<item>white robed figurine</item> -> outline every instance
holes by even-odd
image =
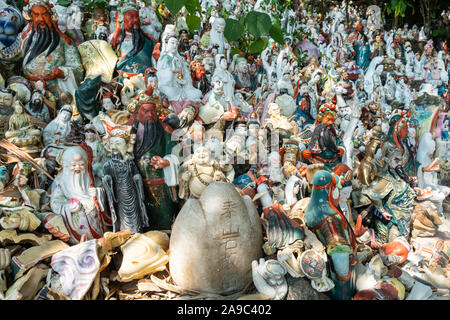
[[[103,188],[98,188],[92,187],[88,170],[88,157],[86,152],[79,146],[67,148],[64,152],[62,158],[62,171],[56,177],[53,183],[52,188],[50,205],[53,212],[62,216],[70,235],[69,243],[75,244],[79,243],[83,234],[88,240],[101,237],[107,231],[105,227],[111,225],[111,221],[105,212],[105,193]]]

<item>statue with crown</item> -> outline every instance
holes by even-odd
[[[18,37],[20,44],[11,49],[2,52],[2,59],[6,61],[19,61],[23,59],[22,64],[23,74],[33,85],[36,88],[44,87],[43,89],[51,92],[56,98],[58,102],[63,92],[70,92],[72,95],[84,77],[84,71],[78,51],[70,38],[59,29],[58,24],[58,17],[51,4],[46,0],[28,0],[26,6],[24,7],[23,14],[28,23],[24,30]]]
[[[119,58],[116,68],[120,72],[130,77],[140,74],[144,74],[146,69],[155,66],[157,54],[154,50],[158,42],[158,40],[144,32],[141,26],[139,14],[139,7],[132,0],[122,2],[116,14],[116,27],[114,32],[109,36],[109,40],[112,47],[116,52]]]

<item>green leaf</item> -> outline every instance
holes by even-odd
[[[269,33],[270,37],[280,44],[283,45],[284,40],[284,36],[283,31],[279,25],[275,23],[274,23],[269,31]]]
[[[245,21],[248,32],[256,38],[260,38],[262,36],[267,34],[268,33],[272,26],[270,16],[264,13],[259,12],[255,11],[250,11],[246,16]]]
[[[264,38],[260,38],[255,41],[249,46],[249,52],[253,54],[260,53],[267,47],[268,43],[268,39]]]
[[[194,15],[188,15],[190,16],[186,16],[186,24],[188,25],[190,33],[191,32],[193,32],[195,30],[199,30],[201,26],[201,19],[198,17]]]
[[[241,49],[240,48],[232,48],[231,50],[231,54],[232,58],[235,54],[239,54],[241,51]]]
[[[164,3],[170,12],[171,14],[175,16],[181,9],[184,5],[187,0],[165,0]]]
[[[238,20],[232,19],[225,19],[225,23],[226,23],[224,31],[224,35],[228,42],[234,41],[240,38],[242,35],[244,31],[244,27]]]
[[[196,9],[197,10],[201,11],[201,8],[199,0],[185,0],[185,4],[184,5],[187,11],[191,14],[195,14]]]

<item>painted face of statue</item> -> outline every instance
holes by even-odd
[[[75,154],[72,159],[69,169],[73,174],[77,174],[84,173],[86,170],[86,163],[83,157],[79,154]]]
[[[250,136],[257,136],[258,134],[259,129],[259,125],[255,123],[253,123],[248,125],[248,131]]]
[[[193,159],[196,164],[203,165],[208,164],[210,161],[211,155],[210,157],[210,152],[209,148],[205,147],[201,146],[203,147],[198,147],[195,151],[193,157]]]
[[[143,104],[139,109],[137,117],[140,122],[140,123],[144,124],[147,120],[151,120],[152,121],[157,119],[157,113],[156,115],[155,105],[150,103],[146,103],[148,104]]]
[[[225,69],[226,70],[228,66],[225,57],[222,57],[220,61],[220,64],[221,68]]]
[[[113,154],[120,154],[122,158],[125,158],[126,157],[127,145],[126,141],[122,138],[120,137],[113,137],[109,139],[110,148]]]
[[[14,98],[12,94],[10,93],[0,92],[0,107],[5,108],[6,108],[11,106],[14,100]]]
[[[139,29],[140,27],[140,20],[138,11],[133,10],[129,10],[124,13],[124,26],[126,31],[128,32],[132,32],[132,29]]]
[[[178,44],[178,39],[174,37],[170,37],[168,40],[167,45],[167,50],[168,52],[173,54],[177,52]]]
[[[64,122],[68,122],[71,118],[72,114],[69,112],[65,110],[63,110],[61,114],[61,120]]]

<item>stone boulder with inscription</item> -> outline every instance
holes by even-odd
[[[258,260],[262,255],[262,226],[255,207],[250,197],[240,195],[232,184],[224,182],[216,182],[210,184],[203,192],[199,199],[190,199],[185,203],[173,224],[169,249],[169,267],[172,278],[177,285],[184,288],[199,291],[223,294],[236,292],[241,290],[252,281],[252,260]]]

